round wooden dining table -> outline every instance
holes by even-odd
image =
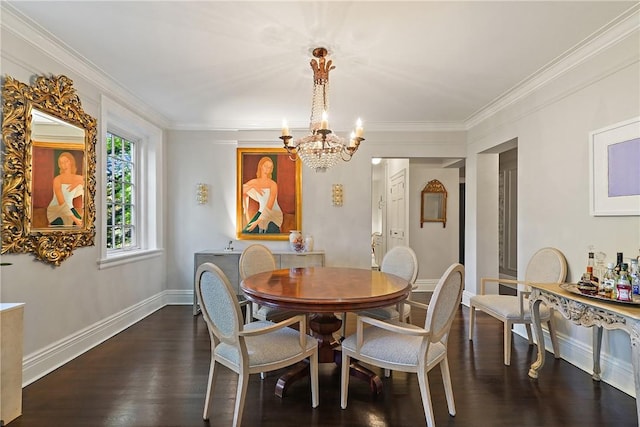
[[[340,362],[339,353],[335,354],[340,342],[334,339],[333,334],[340,329],[342,321],[334,314],[388,306],[396,304],[401,312],[404,304],[398,304],[407,298],[411,290],[411,284],[406,280],[392,274],[365,269],[338,267],[307,267],[284,269],[261,273],[248,277],[241,282],[240,286],[247,298],[257,304],[297,311],[310,314],[309,327],[313,336],[318,340],[320,363]],[[351,372],[354,376],[369,380],[372,391],[377,393],[381,391],[382,383],[378,377],[364,367],[354,364],[351,368]],[[305,374],[301,372],[291,372],[280,378],[276,387],[276,394],[283,397],[289,384]]]

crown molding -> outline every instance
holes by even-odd
[[[464,127],[468,130],[519,100],[524,98],[536,90],[552,81],[602,51],[628,37],[640,29],[640,3],[631,7],[621,15],[595,32],[590,36],[543,67],[502,95],[469,117],[464,123]]]
[[[461,122],[403,122],[367,123],[367,131],[411,132],[431,132],[464,131],[468,130],[557,78],[607,48],[626,38],[640,29],[640,4],[636,4],[611,22],[602,27],[580,43],[552,61]],[[224,121],[209,123],[174,123],[138,98],[114,79],[102,71],[97,66],[15,9],[9,4],[2,2],[0,28],[5,29],[34,47],[63,66],[71,70],[95,85],[99,89],[164,129],[177,130],[221,131],[262,130],[280,131],[280,123],[266,123],[249,127],[240,121]]]
[[[61,41],[54,35],[41,27],[6,2],[2,2],[0,6],[0,28],[8,31],[17,37],[23,40],[62,66],[72,71],[93,84],[101,91],[108,94],[139,114],[162,128],[168,128],[170,124],[169,120],[147,104],[142,101],[114,79],[99,69],[96,65]]]

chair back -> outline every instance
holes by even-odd
[[[239,260],[239,271],[241,280],[256,274],[268,271],[272,271],[276,269],[275,259],[271,251],[265,246],[261,244],[253,244],[244,249]]]
[[[409,246],[396,246],[387,252],[383,258],[380,268],[382,272],[393,274],[407,280],[412,286],[415,282],[418,274],[418,261],[415,253]]]
[[[454,318],[455,313],[461,302],[464,284],[464,266],[458,263],[453,263],[446,271],[440,279],[431,298],[426,315],[425,324],[425,329],[431,332],[430,342],[436,342],[441,341],[448,333]]]
[[[525,274],[525,281],[529,282],[544,283],[561,283],[565,280],[567,272],[567,263],[563,253],[554,248],[546,247],[537,251],[531,258],[527,266]]]
[[[219,342],[223,342],[235,346],[239,344],[238,336],[242,323],[242,316],[240,306],[234,291],[228,279],[221,269],[212,263],[202,263],[196,273],[196,289],[197,297],[205,321],[212,336],[212,342],[214,338]]]

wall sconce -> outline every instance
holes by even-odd
[[[208,188],[207,184],[203,183],[198,183],[197,186],[196,199],[199,205],[207,204],[208,200]]]
[[[343,204],[343,185],[341,184],[333,184],[332,187],[332,200],[333,206],[341,207]]]

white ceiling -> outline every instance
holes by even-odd
[[[313,47],[326,46],[337,68],[331,72],[330,121],[335,129],[349,129],[359,116],[368,128],[382,129],[405,126],[463,126],[497,100],[598,33],[625,10],[637,6],[638,1],[544,1],[460,2],[454,1],[298,2],[142,1],[10,1],[5,3],[24,14],[166,119],[167,127],[189,129],[241,129],[278,128],[285,116],[292,128],[308,126],[313,72],[308,65]]]

